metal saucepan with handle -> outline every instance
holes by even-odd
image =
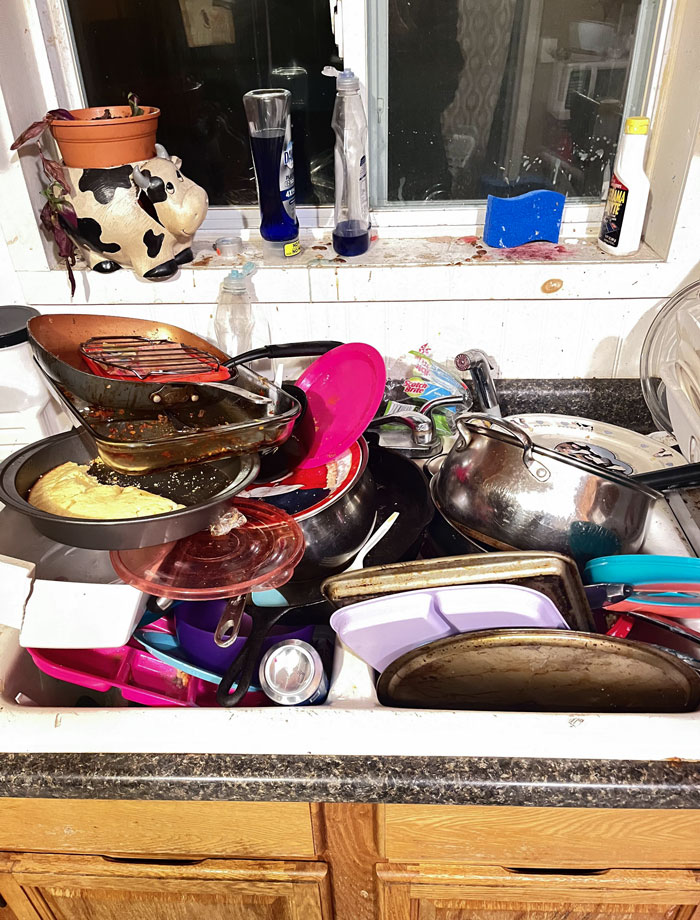
[[[236,366],[262,358],[303,357],[323,354],[342,343],[334,341],[298,342],[266,346],[231,358],[203,338],[171,324],[114,316],[102,316],[86,314],[58,314],[33,317],[27,325],[30,343],[34,356],[43,372],[55,383],[94,406],[132,410],[151,410],[190,402],[221,399],[221,392],[249,399],[255,405],[266,406],[272,401],[297,408],[292,417],[298,414],[298,408],[291,398],[284,399],[270,383],[249,371],[243,388],[239,384]],[[80,348],[81,344],[97,336],[139,336],[151,339],[165,339],[202,350],[211,355],[232,372],[231,380],[222,383],[150,382],[101,377],[88,372]]]
[[[661,494],[657,488],[678,487],[680,479],[700,478],[697,471],[682,467],[630,477],[601,470],[534,444],[528,434],[510,421],[471,414],[457,419],[459,437],[431,482],[431,492],[438,509],[460,532],[500,549],[512,548],[555,551],[571,556],[580,564],[599,555],[637,552],[642,545],[651,508]]]

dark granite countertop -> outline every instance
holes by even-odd
[[[700,809],[700,762],[679,761],[631,761],[422,757],[224,755],[128,754],[0,754],[0,795],[7,797],[154,800],[327,801],[479,805],[683,809]]]

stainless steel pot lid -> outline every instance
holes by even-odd
[[[600,470],[607,470],[624,475],[650,472],[682,465],[686,462],[682,455],[662,442],[629,429],[591,419],[559,414],[531,413],[506,418],[526,431],[538,446],[550,449],[564,456],[573,457]]]

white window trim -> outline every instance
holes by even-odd
[[[678,239],[686,241],[674,255],[670,247],[693,151],[694,133],[700,120],[700,98],[687,87],[700,85],[700,66],[696,52],[700,39],[696,0],[669,0],[663,20],[658,26],[659,40],[646,91],[655,104],[649,167],[652,183],[652,198],[646,237],[661,258],[689,260],[695,228],[684,228]],[[5,152],[13,135],[41,112],[58,104],[80,105],[84,96],[61,0],[4,0],[0,7],[0,58],[6,42],[26,67],[0,71],[0,142]],[[0,220],[15,270],[35,275],[56,266],[53,248],[37,227],[37,207],[40,178],[34,157],[0,154],[0,190],[6,202]],[[483,223],[484,205],[438,204],[433,208],[395,207],[373,211],[373,224],[383,236],[436,237],[442,228],[447,237],[475,233]],[[369,67],[366,38],[365,0],[332,0],[339,8],[337,22],[342,22],[345,58],[360,75],[365,99]],[[201,231],[208,236],[239,231],[244,239],[257,234],[257,208],[212,208]],[[597,224],[596,204],[582,203],[565,208],[563,235],[583,235]],[[332,226],[332,208],[300,208],[301,226],[318,234]],[[630,267],[606,262],[606,272],[622,276]],[[673,183],[663,185],[669,155],[674,159]],[[514,268],[515,264],[496,266],[496,272]],[[559,273],[564,275],[570,266],[562,260]],[[692,53],[677,51],[681,46],[693,49]],[[653,192],[663,186],[663,195]],[[59,66],[60,80],[54,74]]]

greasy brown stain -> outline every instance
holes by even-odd
[[[544,282],[541,286],[541,291],[546,294],[554,293],[560,290],[563,286],[563,280],[556,278],[552,278]]]
[[[197,261],[192,263],[192,266],[207,266],[213,257],[214,256],[208,255],[200,257]]]
[[[328,261],[335,263],[346,263],[347,260],[340,257],[341,256],[336,256],[336,257]]]
[[[314,249],[312,250],[317,250],[326,251],[328,247],[325,245],[316,245],[310,248]]]

